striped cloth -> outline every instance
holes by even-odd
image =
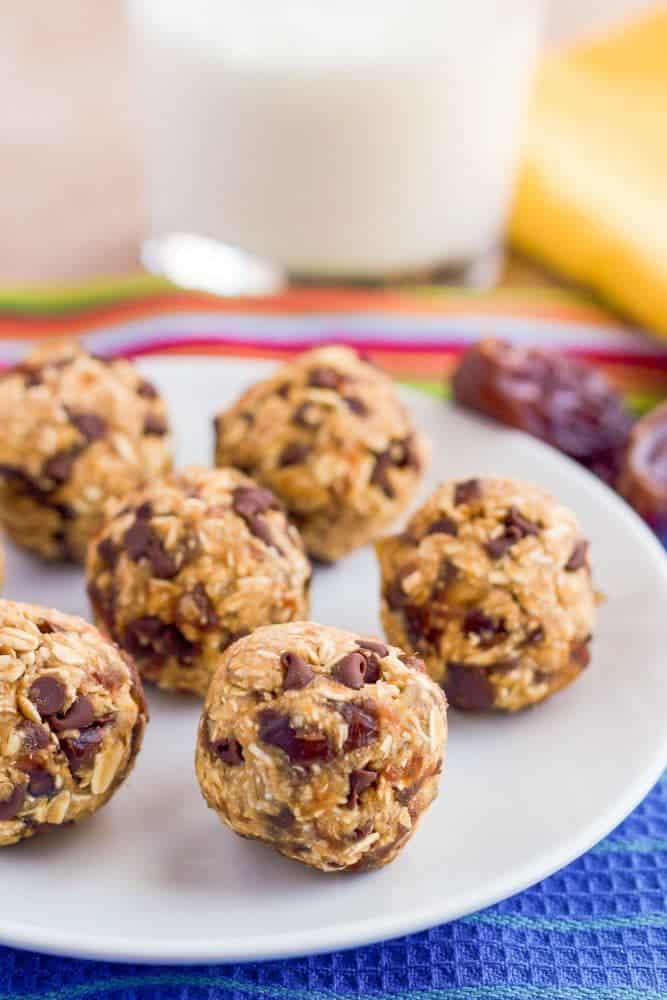
[[[0,1000],[91,1000],[108,996],[131,1000],[432,1000],[653,1000],[667,996],[667,777],[662,780],[637,809],[615,832],[577,861],[540,884],[488,910],[407,938],[352,951],[283,962],[185,968],[147,967],[67,960],[0,947]],[[639,412],[667,396],[667,350],[611,320],[598,306],[562,293],[505,293],[482,297],[427,288],[377,292],[318,289],[292,291],[268,301],[221,301],[199,293],[178,291],[162,282],[144,278],[119,284],[33,294],[0,292],[0,363],[9,364],[22,355],[28,341],[55,335],[81,336],[95,352],[128,356],[188,353],[280,357],[313,344],[333,341],[350,343],[365,350],[399,378],[429,392],[439,392],[463,345],[484,334],[503,335],[524,343],[555,346],[604,365]]]

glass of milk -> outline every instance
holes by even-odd
[[[524,104],[538,47],[544,0],[213,0],[126,0],[135,36],[153,263],[188,283],[188,254],[192,282],[215,287],[244,280],[236,249],[254,254],[258,283],[275,269],[291,275],[330,279],[388,279],[443,270],[462,279],[478,276],[499,247],[510,199]]]

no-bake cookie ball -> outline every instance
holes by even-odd
[[[4,600],[0,602],[0,846],[8,845],[51,827],[76,822],[92,814],[105,804],[128,774],[140,748],[147,716],[141,684],[132,662],[94,628],[83,620],[49,609]]]
[[[110,497],[117,497],[170,468],[170,443],[165,406],[154,388],[129,361],[108,361],[89,355],[74,343],[50,343],[34,351],[20,364],[0,377],[0,521],[14,541],[50,559],[83,560],[88,539],[99,529],[104,502]]]
[[[289,522],[276,496],[235,469],[190,468],[157,482],[115,505],[100,536],[90,546],[87,564],[88,591],[97,621],[135,660],[143,676],[165,688],[204,694],[226,646],[261,625],[307,617],[311,568],[297,529]]]
[[[216,463],[239,467],[280,496],[300,530],[310,554],[323,561],[332,562],[384,532],[413,496],[427,458],[427,449],[410,416],[398,398],[392,381],[353,351],[343,347],[328,347],[304,353],[246,392],[234,406],[216,418]]]
[[[514,711],[539,702],[573,681],[587,664],[598,599],[591,580],[587,544],[575,514],[536,486],[495,477],[446,483],[415,513],[404,532],[377,543],[382,579],[382,620],[389,640],[424,658],[431,676],[443,686],[451,706],[474,711],[494,709]]]
[[[435,797],[446,743],[446,702],[441,689],[430,680],[421,662],[384,643],[335,628],[304,622],[262,628],[228,648],[209,689],[199,729],[196,759],[197,774],[206,803],[237,833],[269,843],[286,856],[326,871],[375,869],[393,860],[412,835],[422,814]]]

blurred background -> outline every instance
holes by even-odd
[[[149,229],[149,210],[142,173],[142,130],[123,0],[64,0],[48,5],[41,0],[3,1],[0,37],[0,84],[4,98],[0,110],[0,284],[5,286],[35,282],[66,282],[131,272],[139,267],[141,244]],[[550,5],[541,42],[543,52],[570,45],[575,41],[605,34],[649,11],[667,7],[644,0],[558,0]],[[531,258],[547,263],[549,272],[573,280],[534,233],[536,196],[530,176],[525,181],[525,198],[512,240],[523,253],[505,258],[501,281],[549,281],[529,262]],[[608,99],[609,149],[614,148],[614,103]],[[582,284],[596,285],[596,275],[581,274]],[[667,113],[667,90],[655,111]],[[639,307],[635,315],[646,323],[652,320]],[[571,81],[562,79],[563,101]],[[664,156],[646,174],[664,165]],[[544,149],[528,151],[539,159]],[[549,116],[542,113],[540,131]],[[639,45],[635,58],[643,61]],[[566,134],[562,146],[570,144]]]

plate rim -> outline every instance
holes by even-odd
[[[393,909],[388,913],[299,932],[283,931],[269,935],[199,938],[180,951],[172,938],[151,941],[150,947],[136,945],[132,939],[95,932],[88,935],[84,943],[74,944],[71,935],[59,928],[46,929],[11,920],[0,914],[0,942],[4,946],[61,956],[121,963],[192,965],[278,960],[355,948],[416,933],[437,925],[463,918],[522,892],[566,866],[585,853],[606,836],[636,808],[658,781],[667,766],[667,730],[666,726],[662,743],[653,747],[649,763],[600,816],[521,867],[505,873],[467,896],[465,905],[443,896],[425,907],[413,907],[407,912]],[[667,589],[667,558],[660,542],[634,510],[619,496],[581,466],[544,443],[518,431],[507,431],[508,436],[520,439],[522,447],[533,451],[537,457],[567,467],[568,474],[614,509],[627,528],[640,539]],[[141,359],[139,367],[150,367],[153,363],[170,368],[182,366],[184,361],[210,365],[215,360],[226,365],[235,364],[255,371],[275,366],[275,362],[264,359],[195,357],[178,358],[156,355]],[[401,385],[400,394],[423,401],[426,397],[417,389]],[[373,872],[360,877],[373,878]]]

